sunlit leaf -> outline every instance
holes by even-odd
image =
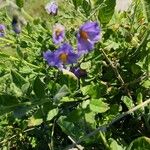
[[[147,137],[140,137],[131,142],[128,148],[126,149],[129,150],[141,150],[141,149],[145,150],[149,150],[150,148],[150,139]]]
[[[50,110],[47,115],[47,121],[50,121],[51,120],[58,114],[59,110],[58,108],[53,108],[55,109]]]
[[[103,99],[99,98],[101,99],[93,99],[90,101],[90,105],[89,105],[91,110],[94,112],[98,113],[102,113],[107,111],[109,108],[108,104],[103,102]]]

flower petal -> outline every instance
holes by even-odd
[[[80,55],[88,53],[88,51],[92,50],[94,47],[94,43],[90,42],[91,41],[86,41],[81,38],[79,38],[78,41],[78,51]]]

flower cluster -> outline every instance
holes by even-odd
[[[4,37],[5,35],[5,26],[2,24],[0,24],[0,37]]]
[[[64,41],[65,35],[65,27],[62,25],[57,23],[53,28],[53,32],[52,37],[54,44],[59,45],[61,46],[57,49],[58,50],[52,51],[49,50],[43,53],[44,58],[48,63],[48,65],[57,67],[57,68],[61,69],[66,68],[67,63],[68,64],[72,64],[77,62],[78,58],[82,56],[83,54],[87,54],[89,52],[94,48],[94,44],[99,41],[100,37],[100,33],[101,31],[98,22],[96,22],[88,21],[80,27],[77,36],[77,53],[75,53],[71,45],[67,43],[60,44]],[[54,2],[50,2],[52,3],[48,3],[45,8],[49,13],[50,14],[54,14],[56,15],[58,7]],[[79,78],[82,76],[86,76],[86,71],[79,68],[70,69],[71,73],[72,72]]]
[[[64,43],[61,47],[60,45],[60,49],[59,47],[56,51],[52,52],[50,50],[46,51],[43,55],[44,55],[44,57],[48,63],[49,65],[54,66],[55,66],[61,69],[67,64],[71,64],[76,62],[78,58],[78,55],[77,54],[73,52],[72,46],[67,43]]]
[[[84,54],[88,53],[90,51],[94,48],[94,44],[100,39],[100,28],[97,22],[87,22],[81,26],[78,32],[77,37],[78,44],[77,45],[78,54],[75,53],[71,45],[67,43],[62,44],[57,50],[53,52],[49,50],[47,51],[43,54],[44,58],[48,63],[51,66],[55,66],[61,69],[65,67],[65,65],[70,64],[76,63],[78,58]],[[62,25],[58,24],[57,23],[54,27],[53,32],[53,41],[55,44],[59,44],[64,40],[65,34],[65,29]],[[85,71],[84,71],[77,68],[76,69],[72,71],[77,77],[80,77],[80,74],[85,74]]]

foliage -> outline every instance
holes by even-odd
[[[54,16],[47,14],[44,8],[46,3],[42,4],[41,11],[41,16],[36,17],[31,10],[29,1],[16,0],[16,4],[14,2],[4,1],[0,14],[1,23],[6,25],[5,37],[0,37],[0,110],[0,145],[1,149],[45,149],[70,149],[74,147],[80,149],[84,148],[88,150],[92,149],[99,150],[103,149],[118,150],[150,149],[149,135],[150,131],[150,109],[149,105],[143,105],[137,110],[117,120],[120,115],[138,105],[142,104],[150,98],[150,77],[150,67],[149,63],[150,59],[150,50],[149,7],[148,0],[138,1],[140,0],[134,0],[131,7],[127,12],[118,12],[115,10],[116,0],[72,0],[58,1],[58,14]],[[69,42],[76,51],[77,47],[77,33],[81,25],[90,20],[99,22],[101,29],[101,38],[99,42],[95,44],[94,49],[80,58],[74,66],[70,65],[69,67],[79,67],[86,71],[86,76],[79,78],[72,72],[66,69],[62,70],[52,66],[48,66],[43,57],[43,52],[49,50],[53,51],[59,47],[52,42],[52,28],[56,23],[60,23],[65,26],[66,32],[65,41]],[[21,33],[17,34],[13,31],[12,24],[12,18],[17,13],[19,25],[21,26]],[[14,14],[10,11],[13,6]]]

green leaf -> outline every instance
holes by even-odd
[[[91,67],[91,61],[87,61],[89,62],[85,62],[81,63],[80,67],[82,68],[80,69],[89,70]]]
[[[92,85],[88,85],[83,87],[82,86],[81,91],[83,95],[87,95],[88,94],[90,89],[92,89]]]
[[[31,127],[40,125],[43,121],[43,119],[41,118],[36,118],[38,119],[34,118],[34,116],[33,116],[29,118],[28,123],[29,128],[31,125]]]
[[[74,5],[76,10],[77,10],[78,7],[82,5],[83,0],[72,0],[72,1]]]
[[[141,92],[139,94],[138,92],[137,99],[137,103],[138,105],[142,103],[143,101],[143,96]],[[140,115],[142,113],[144,113],[144,107],[142,107],[138,109],[137,112],[138,113],[139,111]]]
[[[34,92],[38,98],[40,98],[44,97],[45,93],[45,85],[41,80],[39,77],[40,76],[37,76],[34,82],[33,87]]]
[[[16,0],[16,5],[21,8],[22,8],[24,4],[24,0]]]
[[[148,79],[149,80],[144,80],[142,84],[143,87],[148,89],[149,87],[150,89],[150,80]]]
[[[68,97],[64,97],[59,101],[64,102],[72,102],[76,101],[76,99]]]
[[[90,110],[92,110],[94,112],[98,113],[102,113],[106,112],[109,108],[108,104],[103,102],[104,99],[102,98],[98,99],[93,99],[90,101],[90,105],[88,106],[90,106]]]
[[[4,95],[0,95],[0,105],[7,106],[9,106],[14,105],[19,103],[18,99],[17,98],[17,97],[10,95],[6,95],[8,94]]]
[[[28,32],[28,34],[31,34],[32,32],[32,27],[29,22],[28,22],[26,26],[26,28]]]
[[[30,112],[31,107],[27,106],[19,106],[15,108],[13,112],[14,116],[17,118],[21,118],[25,116],[26,115],[29,110]]]
[[[142,93],[138,93],[137,98],[137,104],[141,104],[143,101],[143,97]]]
[[[17,87],[17,86],[13,83],[10,84],[10,89],[11,93],[17,97],[21,97],[23,93],[22,93],[21,89]]]
[[[98,17],[100,21],[100,23],[105,24],[109,23],[109,22],[111,19],[114,13],[116,4],[116,0],[106,0],[104,4],[105,4],[105,6],[100,8],[99,12]]]
[[[20,47],[23,48],[27,48],[28,47],[28,43],[25,41],[21,41],[20,43]]]
[[[91,85],[87,85],[81,88],[81,90],[83,94],[84,95],[88,95],[92,97],[93,98],[99,98],[106,94],[107,86],[101,83],[97,84]]]
[[[58,101],[59,100],[65,96],[70,93],[70,91],[66,85],[63,85],[59,90],[55,96],[53,97],[54,101]]]
[[[51,120],[58,114],[59,110],[58,108],[53,108],[55,109],[50,110],[47,115],[47,121],[50,121]]]
[[[89,1],[85,0],[83,0],[82,7],[83,8],[85,13],[87,17],[90,15],[91,10],[91,6]]]
[[[131,143],[127,149],[125,150],[150,150],[150,138],[144,137],[140,137],[138,138],[131,142]]]
[[[23,59],[23,54],[21,49],[20,46],[17,46],[16,51],[17,49],[17,53],[21,59],[22,57]]]
[[[141,67],[140,66],[136,64],[132,64],[131,67],[132,72],[135,74],[136,74],[140,73],[141,69]]]
[[[23,84],[27,83],[26,79],[18,73],[16,71],[12,70],[11,71],[11,75],[13,83],[15,83],[16,86],[20,88],[23,86],[21,85],[25,85]]]
[[[62,69],[62,71],[64,75],[68,75],[69,77],[74,79],[75,80],[79,79],[75,76],[75,74],[71,72],[66,69]]]
[[[76,123],[71,122],[67,121],[65,116],[61,116],[58,120],[57,122],[59,126],[60,126],[62,130],[65,134],[74,138],[77,140],[78,140],[82,137],[84,136],[84,132],[82,126],[83,124],[78,122]]]
[[[71,112],[70,113],[67,117],[67,119],[66,120],[70,122],[76,122],[82,118],[83,116],[83,110],[81,109],[77,109],[75,110],[74,110]]]
[[[146,18],[149,23],[150,21],[150,1],[148,0],[144,0],[140,1],[143,3],[143,11]]]
[[[85,119],[88,124],[90,124],[90,126],[93,126],[91,127],[96,128],[96,123],[97,125],[95,118],[95,114],[96,116],[95,112],[90,111],[86,111],[88,112],[85,112]]]
[[[123,95],[122,100],[126,105],[128,108],[129,109],[133,108],[134,106],[133,100],[126,96],[124,96]]]
[[[111,139],[110,150],[123,150],[125,149],[121,147],[123,146],[121,146],[117,143],[118,142],[113,139]]]

